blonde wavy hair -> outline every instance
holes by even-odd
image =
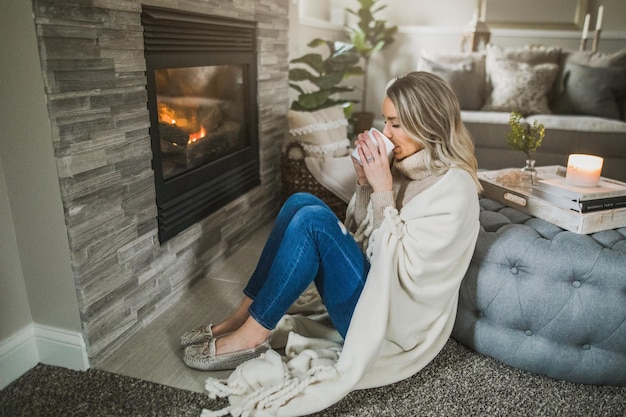
[[[439,76],[426,72],[416,71],[408,73],[393,80],[387,87],[386,94],[395,107],[400,125],[405,132],[414,140],[423,146],[429,171],[437,175],[443,174],[453,165],[465,170],[471,175],[475,182],[478,192],[482,190],[477,174],[477,161],[474,154],[474,142],[461,119],[459,101],[449,84]]]

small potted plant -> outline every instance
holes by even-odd
[[[527,128],[521,124],[522,115],[517,112],[511,112],[509,120],[509,124],[511,128],[511,132],[507,136],[508,143],[511,149],[524,152],[526,159],[526,165],[522,168],[522,172],[526,175],[531,186],[536,185],[536,176],[535,161],[531,154],[536,151],[541,145],[545,135],[545,129],[544,125],[539,123],[535,120],[532,125]]]
[[[358,19],[356,27],[348,27],[350,34],[350,40],[360,55],[364,62],[363,75],[363,85],[361,105],[361,112],[355,112],[353,115],[355,133],[369,129],[372,125],[374,116],[372,112],[368,111],[367,102],[368,80],[368,73],[371,56],[375,53],[383,49],[394,41],[394,38],[398,30],[398,26],[387,26],[386,21],[378,19],[374,16],[388,6],[379,4],[377,0],[358,0],[360,7],[358,10],[346,9],[347,12],[357,17]]]

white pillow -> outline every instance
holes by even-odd
[[[349,151],[350,142],[347,137],[347,127],[348,123],[343,112],[343,108],[339,105],[311,112],[306,112],[290,110],[288,112],[289,140],[299,142],[305,151],[306,156],[322,156],[329,154],[336,156],[341,156],[346,155]]]
[[[560,47],[553,47],[537,45],[529,45],[524,47],[514,48],[516,47],[503,48],[489,43],[486,48],[486,52],[488,64],[489,66],[489,61],[502,60],[510,60],[518,62],[522,62],[531,65],[535,65],[547,63],[551,63],[558,64],[562,51]]]
[[[559,68],[556,64],[549,63],[534,65],[508,60],[495,60],[490,64],[491,70],[491,80],[493,88],[483,109],[487,111],[504,111],[509,112],[516,111],[525,116],[532,114],[547,114],[551,113],[548,103],[548,94],[552,88]]]
[[[539,45],[528,45],[524,47],[507,47],[503,48],[493,44],[486,45],[486,87],[489,95],[493,88],[493,84],[491,80],[494,69],[493,67],[495,62],[501,60],[507,60],[524,63],[530,65],[536,65],[549,63],[558,65],[563,54],[561,47],[555,47]],[[550,91],[547,96],[551,98],[554,92]]]

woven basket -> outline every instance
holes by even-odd
[[[283,202],[291,195],[298,192],[306,192],[316,196],[326,203],[342,222],[345,219],[347,204],[333,193],[321,185],[313,176],[307,168],[303,157],[298,159],[290,158],[289,156],[296,146],[304,156],[304,151],[298,142],[291,142],[284,151],[281,158],[282,196]]]

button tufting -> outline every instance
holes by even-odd
[[[583,350],[590,350],[590,345],[588,344],[583,344],[582,347]]]
[[[512,274],[518,274],[518,272],[519,272],[517,267],[512,267],[510,270]]]
[[[572,286],[575,288],[579,288],[581,286],[581,282],[577,280],[576,280],[572,282]]]
[[[532,334],[534,333],[530,330],[525,330],[525,335],[530,336],[534,335]]]

